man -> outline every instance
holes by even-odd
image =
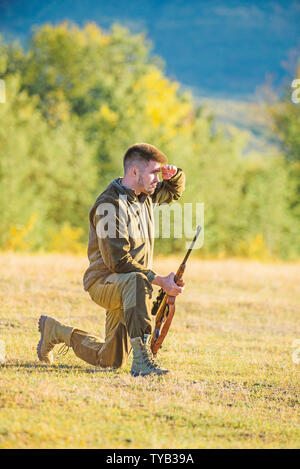
[[[174,273],[165,276],[160,276],[152,270],[154,230],[153,208],[155,204],[170,203],[180,197],[184,189],[185,178],[182,170],[167,164],[167,157],[151,144],[142,143],[131,146],[126,152],[123,159],[124,177],[115,179],[98,197],[89,214],[90,227],[88,249],[89,266],[83,277],[84,288],[95,302],[106,310],[105,342],[79,329],[61,323],[53,318],[41,316],[39,320],[39,328],[41,335],[37,350],[39,359],[49,363],[53,362],[53,348],[55,344],[62,343],[72,348],[77,356],[90,364],[106,367],[120,367],[124,365],[132,347],[133,359],[131,370],[132,376],[155,374],[160,375],[168,372],[160,367],[154,359],[150,347],[150,341],[152,328],[151,319],[151,307],[152,285],[156,285],[164,289],[169,296],[176,296],[182,292],[184,284],[182,280],[177,285],[174,281]],[[159,173],[164,181],[159,182]]]

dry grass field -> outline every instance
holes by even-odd
[[[268,264],[243,260],[201,261],[192,256],[185,274],[186,289],[178,300],[176,314],[160,356],[162,364],[173,371],[170,375],[163,377],[130,377],[131,355],[125,368],[121,370],[101,370],[79,360],[71,351],[50,367],[37,360],[36,347],[39,337],[37,322],[40,314],[50,315],[101,336],[104,330],[104,311],[92,302],[82,287],[82,276],[87,264],[87,258],[64,255],[19,255],[7,253],[0,255],[0,344],[6,348],[6,364],[0,365],[0,448],[279,448],[300,448],[299,375],[300,365],[295,341],[300,338],[300,264]],[[155,259],[154,268],[163,274],[176,270],[181,258]]]

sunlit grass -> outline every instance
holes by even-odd
[[[75,326],[103,336],[104,330],[104,311],[91,301],[88,294],[83,291],[82,276],[87,265],[86,257],[59,255],[30,255],[0,254],[0,339],[6,342],[6,364],[0,367],[0,448],[276,448],[295,448],[300,446],[299,393],[299,366],[292,359],[294,339],[300,339],[299,308],[300,299],[299,284],[300,264],[270,264],[235,260],[213,261],[190,260],[185,275],[186,286],[184,293],[177,301],[176,315],[160,356],[162,364],[173,371],[166,377],[132,378],[129,373],[132,356],[124,369],[118,371],[102,370],[82,362],[70,350],[66,357],[59,357],[55,365],[48,366],[39,362],[36,355],[36,346],[39,339],[37,321],[40,314],[52,315]],[[180,259],[156,259],[155,270],[165,274],[176,270]]]

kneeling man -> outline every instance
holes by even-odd
[[[88,256],[90,264],[84,275],[83,281],[84,287],[94,302],[106,309],[105,341],[101,340],[97,337],[72,326],[63,324],[55,319],[47,316],[41,316],[39,320],[39,329],[41,336],[37,349],[39,360],[49,363],[53,363],[53,349],[56,344],[62,343],[72,348],[75,354],[89,364],[104,367],[123,367],[132,347],[133,359],[131,370],[132,376],[155,374],[160,375],[168,372],[158,365],[153,356],[150,347],[150,341],[152,329],[151,310],[152,284],[161,287],[169,296],[176,296],[181,293],[184,285],[182,279],[178,285],[174,282],[174,273],[162,277],[152,270],[154,235],[154,222],[153,209],[156,204],[169,203],[179,198],[184,190],[185,177],[183,171],[172,165],[167,165],[167,157],[154,146],[144,143],[132,145],[126,152],[123,160],[124,177],[113,180],[104,191],[99,195],[89,213],[90,229],[89,233]],[[161,172],[162,181],[158,180]]]

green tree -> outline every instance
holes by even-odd
[[[261,253],[288,258],[299,256],[299,175],[297,119],[298,108],[284,101],[280,102],[280,112],[272,108],[274,130],[282,137],[284,157],[277,155],[243,155],[247,142],[245,135],[232,127],[230,134],[216,124],[205,108],[196,106],[192,94],[180,92],[180,84],[167,78],[157,60],[151,54],[151,45],[142,34],[133,35],[126,29],[116,25],[107,33],[93,23],[81,28],[73,24],[63,23],[57,26],[45,25],[34,30],[26,51],[20,45],[0,43],[0,74],[6,81],[7,103],[0,106],[0,165],[1,203],[5,213],[0,222],[0,245],[25,248],[27,244],[21,240],[27,236],[33,249],[43,246],[65,249],[70,245],[76,251],[80,250],[79,236],[83,231],[86,241],[88,226],[88,211],[95,198],[112,179],[122,174],[122,156],[131,143],[146,141],[154,144],[168,155],[169,161],[184,169],[187,180],[186,190],[180,203],[205,202],[205,241],[201,255],[250,255]],[[182,251],[184,244],[178,239],[160,239],[156,244],[157,249],[166,253]]]
[[[19,74],[6,74],[6,103],[0,107],[0,183],[1,187],[0,196],[0,202],[3,209],[0,227],[0,244],[6,247],[11,235],[10,228],[26,226],[34,213],[36,217],[36,221],[31,234],[32,246],[39,247],[44,246],[49,228],[54,226],[58,227],[68,222],[75,226],[82,225],[81,220],[86,217],[91,197],[96,191],[96,176],[93,166],[94,153],[92,145],[88,145],[77,130],[75,125],[67,122],[56,128],[49,127],[38,108],[39,96],[29,97],[26,91],[21,91],[21,78]]]

